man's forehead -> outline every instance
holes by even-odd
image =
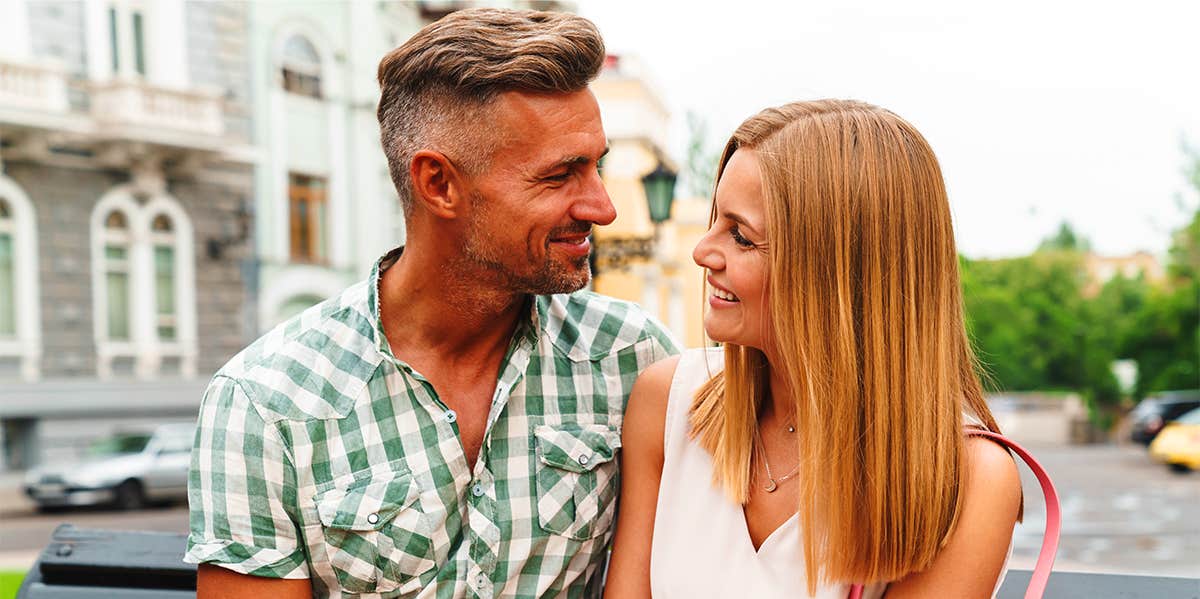
[[[538,153],[546,152],[552,154],[567,151],[577,154],[603,152],[606,141],[597,102],[589,90],[585,89],[577,92],[561,93],[537,93],[513,91],[501,94],[496,101],[493,114],[499,135],[503,136],[506,146],[523,146]],[[543,157],[554,160],[568,157],[564,155]],[[560,145],[567,145],[573,148],[555,148]]]

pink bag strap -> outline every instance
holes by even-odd
[[[994,432],[969,427],[965,434],[986,437],[1012,450],[1026,463],[1038,480],[1042,489],[1046,506],[1046,522],[1043,543],[1025,595],[1025,599],[1041,599],[1045,591],[1058,547],[1061,528],[1061,510],[1057,492],[1046,470],[1028,451],[1010,439]],[[863,585],[856,584],[851,587],[848,599],[861,599],[863,592]]]

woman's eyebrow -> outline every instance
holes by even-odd
[[[761,233],[757,227],[749,222],[746,218],[734,212],[723,211],[722,216],[729,220],[736,222],[742,227],[749,230],[752,234],[761,235]]]

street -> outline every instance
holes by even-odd
[[[1056,565],[1059,570],[1200,577],[1200,472],[1177,474],[1151,461],[1143,447],[1134,445],[1098,445],[1079,447],[1032,446],[1028,448],[1049,472],[1059,492],[1063,515],[1063,527]],[[1017,526],[1012,567],[1031,568],[1040,549],[1045,513],[1039,485],[1031,473],[1022,468],[1022,477],[1025,494],[1025,522]]]
[[[1141,446],[1101,445],[1080,447],[1033,446],[1029,448],[1050,472],[1060,493],[1065,522],[1055,569],[1061,570],[1200,577],[1200,472],[1176,474],[1149,460]],[[134,512],[90,510],[40,515],[29,509],[10,511],[11,492],[6,492],[0,511],[0,568],[20,568],[32,563],[56,526],[66,521],[81,527],[185,532],[187,528],[187,509],[179,505]],[[1031,568],[1040,547],[1045,513],[1039,486],[1030,473],[1022,469],[1026,497],[1025,520],[1016,530],[1012,568]]]

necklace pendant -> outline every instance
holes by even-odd
[[[764,486],[765,491],[769,493],[774,492],[777,488],[776,481],[772,478],[768,478],[768,482]]]

